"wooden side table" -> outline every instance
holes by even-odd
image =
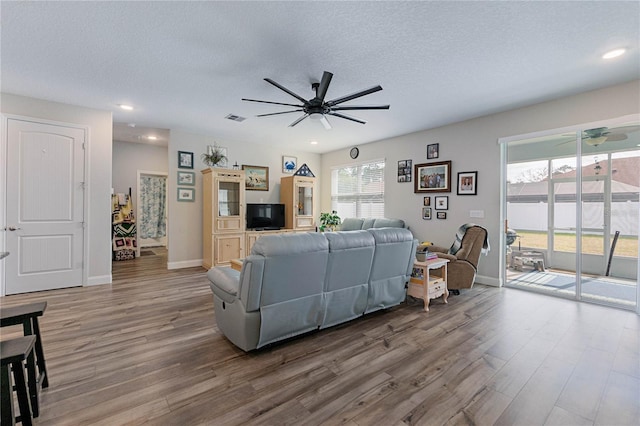
[[[431,300],[442,296],[444,302],[446,305],[448,296],[447,279],[447,267],[448,259],[442,259],[438,258],[424,261],[415,261],[407,291],[407,295],[414,297],[423,299],[425,311],[429,312],[429,304]]]

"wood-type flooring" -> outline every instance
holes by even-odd
[[[50,387],[41,392],[41,413],[35,425],[338,425],[640,425],[640,317],[635,313],[560,299],[518,290],[480,286],[450,297],[448,306],[435,299],[428,314],[416,300],[331,328],[246,354],[228,342],[215,325],[211,290],[202,267],[166,271],[166,253],[113,264],[113,284],[1,297],[2,306],[45,300],[49,303],[41,324]],[[2,339],[22,333],[18,327],[2,328]]]

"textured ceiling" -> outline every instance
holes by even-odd
[[[136,128],[178,129],[211,136],[226,143],[241,141],[296,147],[310,152],[324,152],[421,130],[640,78],[640,3],[635,1],[551,2],[79,2],[1,2],[1,88],[3,92],[113,111],[115,123],[136,123]],[[287,126],[301,115],[297,113],[258,118],[256,114],[283,111],[289,107],[241,102],[243,97],[289,103],[296,100],[263,80],[266,76],[306,98],[314,97],[309,83],[319,80],[325,70],[335,73],[326,98],[331,99],[379,84],[385,89],[347,104],[391,104],[389,111],[353,111],[350,115],[369,121],[364,125],[330,116],[333,129],[326,131],[318,121],[305,120],[293,129]],[[608,50],[620,46],[628,48],[626,56],[606,62],[600,56]],[[135,139],[140,135],[127,126],[116,126],[115,136],[123,128]],[[248,118],[241,123],[224,119],[230,113]],[[123,103],[134,105],[135,111],[125,113],[116,106]]]

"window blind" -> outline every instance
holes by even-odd
[[[385,160],[375,160],[362,163],[336,167],[332,168],[331,183],[331,190],[332,210],[336,210],[341,218],[354,217],[361,217],[380,218],[384,217],[384,174]]]

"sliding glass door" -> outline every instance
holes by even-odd
[[[506,221],[505,240],[506,264],[503,282],[509,286],[636,310],[638,297],[638,231],[640,220],[640,124],[636,116],[622,120],[583,126],[503,141],[503,150],[505,183],[503,217]]]

